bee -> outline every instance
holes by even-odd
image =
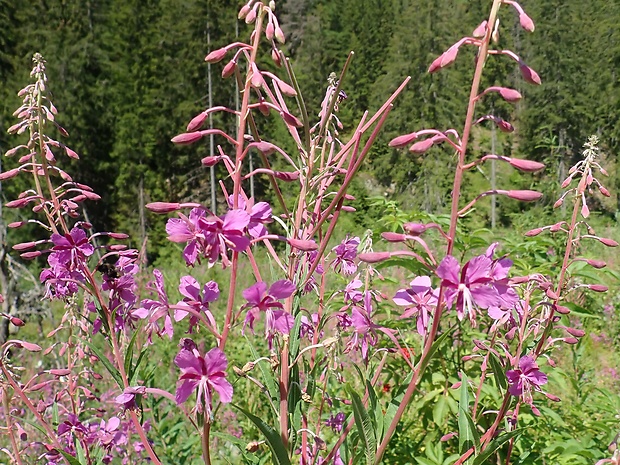
[[[120,269],[115,266],[114,264],[105,262],[97,265],[97,271],[109,279],[118,279],[121,275]]]

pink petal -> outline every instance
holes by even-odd
[[[219,348],[215,347],[208,352],[204,357],[205,364],[207,373],[206,372],[207,376],[220,372],[223,373],[227,370],[227,360],[225,355],[223,351]]]
[[[393,299],[392,299],[396,305],[405,306],[411,306],[415,304],[415,303],[411,295],[407,290],[403,289],[398,291],[397,291]]]
[[[267,284],[261,281],[244,290],[242,293],[242,295],[249,303],[256,304],[260,303],[267,290]]]
[[[285,334],[289,334],[294,324],[294,318],[288,313],[282,310],[274,310],[273,313],[273,321],[272,319],[273,328],[279,332]]]
[[[287,280],[279,280],[272,284],[269,290],[269,294],[275,298],[279,300],[287,298],[291,296],[295,291],[296,287],[291,281]]]
[[[181,219],[176,218],[172,218],[167,221],[166,227],[166,231],[169,235],[168,239],[173,242],[187,242],[193,238],[193,234],[189,230],[186,222]]]
[[[221,403],[229,403],[232,401],[233,391],[233,386],[223,377],[217,377],[209,380],[210,384],[213,388],[219,395]]]
[[[184,403],[194,390],[198,383],[198,381],[194,380],[184,380],[182,384],[177,388],[176,392],[175,399],[178,404]]]
[[[199,284],[197,280],[191,276],[188,275],[181,277],[179,287],[179,292],[184,296],[192,300],[199,301],[200,299],[200,288]]]
[[[199,360],[194,353],[188,350],[182,349],[177,355],[174,360],[174,363],[184,372],[188,372],[193,373],[198,375],[202,375],[202,368]]]
[[[449,255],[444,258],[439,266],[436,271],[437,275],[441,278],[456,286],[460,283],[459,270],[460,272],[460,266],[457,260],[452,256]]]
[[[241,209],[234,209],[236,210],[231,210],[226,214],[224,218],[224,222],[222,228],[226,231],[234,230],[241,231],[249,224],[250,220],[250,216],[245,210]]]

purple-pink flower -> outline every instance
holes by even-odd
[[[276,333],[287,334],[289,333],[294,323],[294,317],[284,310],[283,304],[279,301],[289,297],[296,291],[296,287],[290,280],[278,280],[269,289],[265,282],[258,282],[247,289],[243,290],[243,297],[249,302],[242,307],[248,310],[244,325],[248,325],[253,331],[255,321],[261,311],[265,313],[265,336],[271,349],[273,337]]]
[[[477,308],[487,308],[491,306],[501,306],[502,302],[497,289],[493,284],[494,279],[492,275],[494,262],[484,254],[473,258],[461,268],[457,260],[452,256],[446,256],[437,269],[436,273],[442,280],[442,285],[446,288],[445,295],[447,306],[452,307],[456,300],[457,317],[461,320],[466,316],[475,323]]]
[[[155,278],[154,287],[158,297],[158,300],[148,299],[141,300],[141,308],[133,312],[133,315],[143,319],[147,319],[146,329],[149,343],[152,343],[152,335],[155,333],[160,336],[165,335],[172,339],[174,331],[171,318],[169,312],[170,308],[164,286],[163,274],[158,269],[154,269],[153,274]],[[159,319],[164,318],[163,327],[160,327]]]
[[[515,396],[523,396],[525,401],[531,404],[532,400],[532,390],[536,390],[540,391],[540,386],[546,384],[548,380],[546,375],[541,371],[532,356],[522,356],[519,361],[519,369],[506,371],[506,376],[510,385],[508,391],[511,394]]]
[[[342,272],[342,274],[346,276],[353,275],[357,270],[357,265],[354,260],[357,256],[357,248],[360,243],[360,238],[356,237],[350,238],[348,235],[340,244],[332,249],[336,256],[336,257],[331,263],[332,267],[338,272]]]
[[[200,285],[196,279],[189,275],[180,278],[179,291],[185,298],[177,304],[177,307],[185,307],[191,309],[196,313],[200,314],[204,314],[211,327],[216,328],[216,322],[209,308],[209,303],[213,302],[219,298],[220,292],[218,285],[215,281],[210,281],[204,284],[201,296]],[[194,327],[198,327],[199,323],[199,318],[194,314],[180,308],[175,309],[174,318],[176,322],[180,321],[190,314],[189,328],[188,332],[192,333]]]
[[[432,289],[430,276],[418,276],[410,284],[410,288],[397,291],[392,301],[398,305],[406,307],[404,312],[401,316],[401,318],[417,317],[417,331],[421,336],[425,336],[429,323],[430,315],[437,305],[437,293]]]
[[[198,350],[187,350],[182,348],[174,360],[175,364],[182,370],[175,396],[177,404],[184,403],[193,392],[197,389],[197,402],[196,407],[197,411],[205,414],[205,420],[210,422],[213,402],[213,391],[217,392],[222,403],[228,403],[232,401],[233,388],[226,378],[227,360],[223,351],[218,348],[211,349],[204,357],[199,354]]]

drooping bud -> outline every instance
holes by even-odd
[[[413,132],[413,133],[402,135],[395,138],[390,141],[388,145],[391,147],[399,148],[404,147],[408,145],[418,138],[417,133]]]
[[[564,200],[565,199],[561,198],[554,203],[553,207],[554,209],[558,208],[563,204]]]
[[[601,260],[587,259],[586,262],[587,263],[591,266],[597,269],[600,269],[606,267],[606,262]]]
[[[565,330],[570,334],[575,337],[582,337],[586,334],[584,330],[570,327],[566,327]]]
[[[433,146],[435,142],[435,138],[431,137],[421,141],[414,143],[409,149],[412,153],[423,154]]]
[[[407,236],[404,234],[397,233],[393,232],[385,232],[381,233],[382,238],[389,242],[403,242],[407,240]]]
[[[533,237],[538,235],[544,230],[541,228],[535,228],[525,233],[525,236],[529,237]]]
[[[612,239],[599,237],[600,238],[597,238],[600,242],[609,247],[616,247],[619,245],[616,241]]]
[[[533,21],[525,12],[521,12],[519,16],[519,20],[522,27],[524,29],[529,32],[534,32],[535,28],[534,22]]]
[[[246,3],[240,10],[238,14],[238,19],[240,20],[245,18],[251,10],[249,5],[247,4]]]
[[[12,249],[18,251],[28,250],[33,248],[36,246],[36,242],[32,241],[29,242],[19,243],[12,246]]]
[[[274,177],[283,181],[287,182],[291,182],[296,180],[299,179],[299,172],[288,172],[274,171],[273,174]]]
[[[561,314],[568,314],[570,313],[570,309],[567,307],[559,305],[555,304],[557,305],[553,305],[552,309]]]
[[[0,181],[2,181],[13,178],[19,174],[20,170],[19,168],[16,168],[0,173]]]
[[[277,67],[281,67],[282,65],[281,58],[277,50],[274,48],[273,50],[272,48],[271,55],[272,59]]]
[[[282,93],[287,96],[294,97],[298,94],[297,93],[294,88],[285,82],[279,79],[275,80],[275,81]]]
[[[456,60],[459,48],[462,42],[460,41],[453,45],[441,55],[432,62],[428,70],[429,73],[433,73],[451,64]]]
[[[267,25],[265,31],[266,38],[271,41],[274,37],[274,33],[275,29],[273,23],[270,21]]]
[[[540,199],[544,195],[540,192],[529,190],[509,190],[506,195],[511,198],[518,200],[525,201],[535,201]]]
[[[168,213],[176,211],[180,209],[180,203],[157,202],[153,202],[146,205],[147,209],[155,213]]]
[[[48,372],[53,375],[56,376],[60,377],[69,375],[71,372],[71,370],[67,369],[50,369]]]
[[[201,159],[201,162],[204,166],[209,167],[214,166],[223,158],[220,156],[208,156]]]
[[[608,288],[607,286],[599,284],[592,284],[587,286],[590,290],[597,292],[607,292]]]
[[[523,159],[511,158],[509,161],[510,165],[522,171],[527,172],[534,172],[539,171],[545,168],[544,164],[539,162],[528,160]]]
[[[64,148],[66,153],[69,158],[75,159],[79,159],[79,155],[74,151],[68,147],[65,146]]]
[[[222,48],[215,50],[211,52],[205,57],[205,61],[209,63],[216,63],[220,61],[224,58],[228,51],[228,47],[222,47]]]
[[[21,327],[25,325],[25,322],[21,319],[17,317],[11,317],[10,320],[13,325],[19,327]]]
[[[303,127],[303,124],[298,118],[291,114],[283,110],[280,114],[284,120],[287,124],[298,128]]]
[[[303,251],[313,251],[318,249],[318,246],[315,241],[311,240],[304,240],[298,239],[290,238],[286,241],[294,248]]]
[[[541,80],[538,74],[531,68],[524,63],[520,61],[519,68],[522,76],[526,82],[536,85],[541,85]]]
[[[599,190],[603,196],[610,197],[611,194],[610,193],[604,186],[600,185],[599,186]]]
[[[259,142],[254,144],[254,147],[265,155],[268,156],[272,154],[276,151],[276,146],[273,144],[265,141],[261,141]]]
[[[358,254],[358,258],[362,261],[368,263],[378,263],[385,260],[389,259],[391,255],[389,252],[368,252],[364,253]]]
[[[16,221],[18,222],[13,222],[8,224],[7,227],[10,228],[14,229],[15,228],[19,228],[23,226],[28,222],[24,221]]]
[[[586,203],[584,202],[581,209],[581,215],[585,218],[589,217],[590,213],[589,209]]]
[[[284,44],[285,42],[285,38],[284,34],[282,30],[279,26],[276,26],[275,31],[275,35],[276,39],[280,44]]]
[[[202,138],[202,134],[199,132],[191,132],[189,133],[183,133],[176,136],[171,139],[172,142],[179,145],[188,145],[193,143]]]
[[[187,131],[190,132],[196,131],[198,129],[202,126],[208,115],[208,113],[206,112],[202,112],[196,116],[188,123],[187,127]]]
[[[479,26],[478,25],[474,31],[473,30],[472,36],[476,38],[481,38],[485,36],[487,29],[487,24],[488,24],[487,20],[484,20]]]
[[[221,74],[222,78],[224,78],[225,79],[233,75],[237,64],[235,60],[234,59],[225,65],[223,69]]]
[[[414,236],[418,236],[424,233],[428,228],[428,226],[422,223],[408,222],[403,225],[403,228],[407,234]]]

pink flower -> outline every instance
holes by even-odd
[[[497,290],[492,284],[493,261],[484,254],[470,259],[461,270],[457,259],[451,256],[447,256],[443,259],[436,272],[442,280],[442,284],[446,289],[445,295],[447,306],[452,307],[456,300],[457,317],[462,320],[465,315],[475,322],[476,307],[485,308],[501,305],[501,300]]]
[[[177,404],[184,403],[193,392],[197,388],[197,401],[196,408],[198,412],[205,412],[205,421],[210,421],[212,409],[213,391],[217,392],[222,403],[231,403],[233,392],[233,387],[226,379],[227,360],[225,354],[218,348],[212,348],[203,358],[196,349],[192,350],[181,349],[179,353],[174,360],[175,364],[182,370],[175,396]]]
[[[342,272],[342,274],[346,276],[354,274],[357,270],[357,265],[354,261],[357,256],[357,248],[360,243],[360,238],[356,237],[350,238],[348,235],[340,244],[331,250],[336,254],[336,258],[331,263],[332,267],[338,272]]]
[[[288,298],[296,291],[296,287],[291,281],[285,280],[276,281],[268,290],[266,282],[258,282],[249,288],[243,291],[243,297],[249,302],[241,308],[249,308],[244,324],[249,326],[253,332],[254,327],[254,323],[260,312],[265,312],[265,336],[271,349],[273,337],[276,333],[287,334],[289,333],[294,323],[294,318],[290,314],[283,310],[283,304],[278,301]]]
[[[407,307],[401,317],[402,318],[417,316],[417,330],[420,335],[424,336],[428,327],[430,313],[433,311],[437,304],[437,293],[432,289],[430,276],[418,276],[410,284],[411,288],[398,290],[392,300],[398,305]]]
[[[546,375],[541,371],[532,356],[522,356],[519,361],[519,369],[506,371],[506,376],[510,385],[508,391],[511,395],[518,396],[524,396],[526,402],[531,403],[531,391],[536,390],[540,391],[540,386],[546,384],[548,380]]]
[[[144,299],[141,303],[142,307],[132,314],[143,319],[148,318],[146,329],[149,343],[152,343],[152,334],[155,333],[161,337],[166,334],[171,340],[174,332],[171,318],[169,312],[169,305],[164,286],[163,274],[158,269],[154,269],[153,274],[155,278],[154,284],[155,290],[158,296],[158,300],[148,299]],[[159,325],[159,319],[164,318],[163,329]]]
[[[219,298],[220,293],[218,285],[215,281],[210,281],[204,284],[201,295],[200,290],[200,286],[197,280],[191,276],[185,276],[180,279],[179,291],[185,298],[176,305],[193,309],[198,314],[204,313],[207,319],[214,329],[216,326],[216,322],[209,308],[209,303],[213,302]],[[178,308],[175,309],[174,318],[176,322],[180,321],[186,317],[190,312]],[[199,318],[195,315],[191,313],[188,333],[192,333],[194,327],[197,327],[199,323]]]

